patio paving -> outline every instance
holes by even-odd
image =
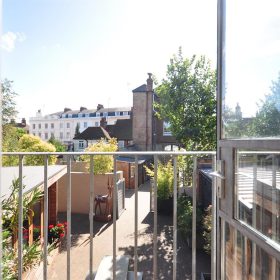
[[[144,272],[144,280],[152,279],[153,263],[153,213],[150,213],[150,200],[149,183],[140,187],[138,195],[139,202],[138,231],[138,271]],[[89,271],[89,220],[88,215],[72,214],[72,238],[71,261],[71,279],[76,280],[89,279],[88,275]],[[117,255],[130,255],[131,259],[129,267],[129,270],[133,270],[134,245],[134,190],[127,190],[125,202],[126,209],[117,221]],[[158,215],[158,279],[172,279],[172,248],[173,234],[172,217]],[[106,255],[112,255],[113,251],[113,223],[105,223],[94,222],[93,255],[93,269],[96,271],[102,259]],[[191,250],[182,239],[180,233],[178,236],[177,279],[191,279]],[[62,244],[60,251],[48,268],[48,279],[66,279],[66,244]],[[199,276],[201,271],[206,272],[210,272],[210,257],[203,252],[197,251],[197,271]],[[59,215],[60,221],[66,221],[66,216],[64,213]]]

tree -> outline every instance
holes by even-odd
[[[264,100],[262,100],[255,118],[253,121],[252,127],[251,129],[254,136],[266,137],[273,136],[280,136],[280,72],[279,72],[277,80],[272,82],[271,90],[270,94],[266,95]]]
[[[80,125],[78,122],[76,125],[74,138],[78,136],[79,136],[80,132]]]
[[[39,137],[27,134],[21,137],[19,141],[19,151],[24,152],[56,152],[55,147],[51,144],[41,140]],[[44,163],[44,157],[42,156],[31,155],[29,156],[25,156],[25,165],[43,165]],[[56,156],[49,156],[49,164],[55,164],[56,160]]]
[[[166,77],[156,89],[159,99],[157,105],[159,118],[170,121],[172,133],[176,138],[186,149],[197,150],[203,149],[206,150],[213,150],[216,146],[216,100],[215,96],[216,88],[216,75],[215,71],[211,69],[209,61],[203,56],[197,58],[194,54],[190,59],[184,59],[180,48],[178,54],[173,57],[167,67]]]
[[[13,90],[12,86],[13,82],[6,79],[3,79],[5,80],[1,82],[2,92],[2,123],[3,125],[8,123],[13,119],[15,118],[18,112],[17,112],[16,108],[16,104],[15,100],[14,100],[17,95],[17,93]]]
[[[95,156],[94,157],[94,174],[103,174],[108,172],[112,172],[113,168],[113,156],[101,155],[97,155]],[[100,140],[96,143],[88,147],[85,151],[88,152],[113,152],[117,151],[118,147],[116,138],[112,138],[107,141],[103,139]],[[87,169],[89,169],[89,165],[90,157],[91,156],[85,155],[81,157],[82,161],[88,162],[87,163]]]
[[[19,151],[19,140],[25,133],[26,135],[26,131],[20,128],[17,128],[10,124],[4,124],[3,127],[2,138],[3,136],[2,145],[2,150],[5,152],[15,152]],[[14,156],[3,156],[2,161],[3,166],[13,166],[18,164],[18,157]]]
[[[51,136],[51,137],[48,141],[48,143],[52,144],[55,148],[57,152],[65,152],[66,150],[65,145],[64,145],[58,140],[53,137],[55,136]]]

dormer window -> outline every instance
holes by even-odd
[[[83,117],[83,115],[84,114],[80,113],[78,115],[79,118]]]
[[[120,116],[120,112],[115,112],[116,117],[117,116]]]
[[[68,118],[72,118],[72,114],[68,114]]]
[[[96,113],[96,117],[100,117],[100,113]]]

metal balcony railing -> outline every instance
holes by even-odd
[[[177,182],[178,167],[177,160],[178,156],[191,156],[193,161],[192,188],[193,203],[192,226],[192,279],[196,280],[196,225],[197,177],[197,158],[203,156],[212,156],[212,168],[215,172],[216,153],[212,151],[206,151],[196,152],[192,151],[180,152],[123,152],[81,152],[61,153],[57,152],[53,153],[37,152],[21,152],[17,153],[7,152],[0,154],[3,156],[17,156],[19,159],[19,211],[18,224],[23,225],[23,161],[24,157],[30,155],[44,156],[44,231],[43,254],[43,279],[46,280],[48,275],[47,266],[48,246],[48,157],[52,155],[63,155],[67,160],[67,258],[67,280],[71,279],[70,263],[71,257],[70,248],[71,250],[71,163],[74,157],[85,155],[90,156],[89,174],[90,172],[90,194],[89,201],[90,209],[89,213],[90,227],[89,274],[89,279],[94,279],[93,262],[93,229],[94,207],[94,156],[99,155],[111,155],[114,159],[114,178],[113,201],[113,280],[116,280],[116,259],[117,255],[116,240],[116,235],[117,229],[116,225],[117,213],[117,205],[116,201],[117,197],[117,175],[116,162],[118,156],[133,156],[135,160],[135,202],[134,225],[134,279],[137,279],[138,265],[138,254],[137,250],[138,246],[138,160],[139,156],[152,156],[154,163],[154,196],[157,197],[157,175],[159,156],[168,156],[172,157],[173,163],[174,178],[173,209],[173,280],[176,280],[177,264]],[[211,269],[212,279],[216,279],[216,197],[215,178],[212,179],[212,220]],[[156,280],[158,276],[157,250],[157,242],[158,238],[157,229],[157,220],[158,216],[157,209],[157,199],[153,199],[154,218],[153,241],[153,279]],[[23,234],[22,229],[19,225],[18,230],[18,279],[22,279],[23,267]],[[1,257],[2,255],[2,245],[1,247]]]

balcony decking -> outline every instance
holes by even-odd
[[[138,197],[139,201],[138,232],[138,271],[144,272],[144,279],[152,279],[153,265],[153,215],[150,211],[150,199],[149,184],[147,183],[139,188]],[[70,265],[71,271],[71,279],[89,279],[89,220],[88,215],[72,214],[72,236],[71,261]],[[133,270],[134,244],[134,190],[126,190],[126,210],[117,221],[117,255],[129,255],[131,258],[129,266],[129,270]],[[172,261],[173,251],[172,247],[173,241],[173,224],[172,217],[158,215],[158,279],[172,279]],[[94,266],[92,270],[96,271],[102,259],[106,255],[112,255],[113,249],[113,223],[106,224],[94,222],[94,235],[93,242],[94,246],[93,261]],[[186,244],[178,233],[178,248],[177,279],[191,279],[192,255],[191,248],[188,248]],[[66,279],[66,256],[66,244],[63,244],[60,253],[54,259],[52,263],[48,268],[48,279]],[[204,272],[210,272],[211,268],[211,257],[199,251],[197,253],[197,273]],[[62,213],[60,215],[61,222],[66,220],[66,214]]]

